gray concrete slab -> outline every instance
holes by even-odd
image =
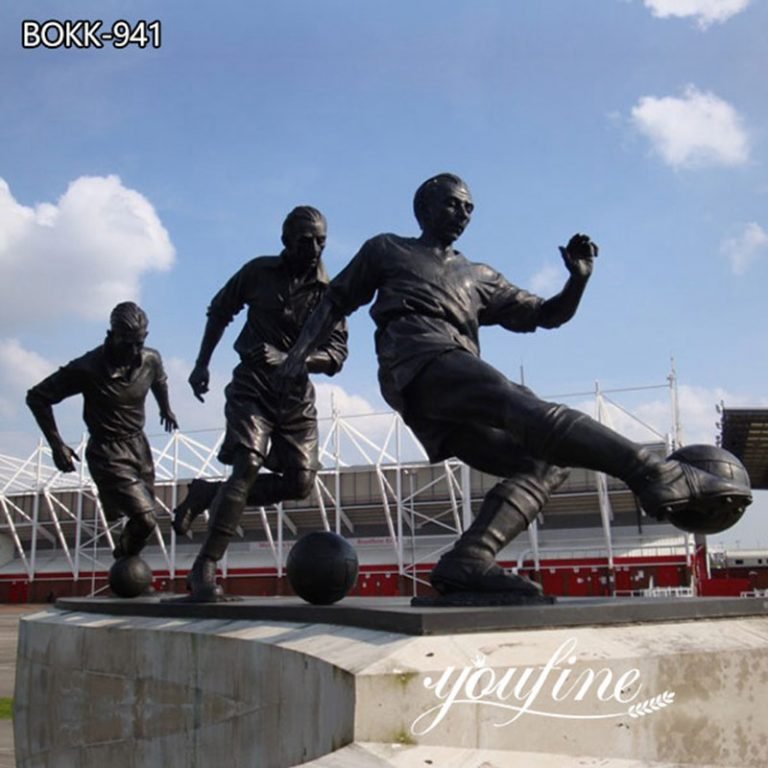
[[[22,616],[37,612],[45,606],[34,605],[0,605],[0,698],[12,697],[14,692],[18,630],[19,620]],[[15,768],[13,725],[12,720],[0,720],[0,768]]]
[[[735,768],[765,768],[768,764],[768,726],[762,714],[768,705],[768,615],[596,626],[537,628],[424,637],[323,623],[134,616],[52,609],[21,621],[17,675],[16,741],[25,765],[182,767],[219,764],[223,756],[241,766],[323,768],[506,768],[513,765],[637,768],[642,765]]]
[[[0,720],[0,768],[15,768],[16,764],[15,757],[15,752],[13,732],[13,724],[11,720]]]
[[[244,598],[238,601],[207,604],[192,603],[161,597],[122,599],[108,597],[59,599],[55,606],[62,610],[126,616],[266,621],[331,624],[413,635],[446,635],[533,628],[593,626],[743,617],[768,615],[768,598],[563,598],[553,605],[469,607],[412,607],[409,598],[348,598],[332,606],[313,606],[299,599],[286,597]]]

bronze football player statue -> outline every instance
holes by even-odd
[[[306,359],[341,319],[373,300],[370,313],[377,326],[376,345],[382,394],[423,444],[432,462],[454,456],[480,471],[505,478],[488,492],[474,521],[431,571],[431,583],[438,592],[507,592],[536,602],[542,592],[539,585],[519,575],[506,573],[495,561],[501,549],[529,526],[567,473],[566,467],[583,467],[621,478],[637,496],[647,513],[660,519],[693,501],[700,506],[751,503],[750,487],[678,461],[663,460],[577,410],[540,399],[527,388],[513,382],[480,358],[478,336],[480,325],[498,325],[520,334],[558,327],[573,318],[591,274],[598,248],[586,235],[576,234],[560,251],[568,276],[562,291],[546,300],[516,287],[490,266],[469,261],[453,246],[470,221],[474,206],[466,183],[453,174],[441,174],[425,181],[415,193],[414,212],[422,233],[416,238],[383,233],[367,241],[344,270],[332,281],[320,305],[306,324],[280,372],[286,383],[303,374]]]
[[[329,282],[320,258],[326,242],[326,220],[316,208],[300,205],[285,217],[282,236],[284,248],[279,256],[260,256],[245,264],[214,297],[208,309],[208,317],[196,364],[188,380],[198,400],[209,390],[209,361],[228,324],[244,306],[248,307],[246,322],[234,345],[241,359],[225,392],[226,435],[218,456],[221,462],[232,466],[231,476],[221,484],[198,482],[173,514],[176,533],[185,533],[192,519],[211,504],[208,532],[188,578],[191,601],[208,602],[224,599],[223,592],[215,580],[216,567],[236,531],[245,505],[263,506],[290,499],[303,499],[311,493],[318,467],[318,432],[314,388],[307,373],[336,374],[347,357],[347,330],[343,317],[329,327],[327,340],[302,361],[302,369],[285,390],[274,375],[297,338],[305,320],[321,300]],[[266,460],[273,473],[261,473]]]
[[[143,310],[131,301],[116,305],[110,316],[110,326],[103,344],[67,364],[28,391],[26,401],[50,446],[55,466],[62,472],[74,472],[79,456],[61,439],[51,406],[79,393],[83,398],[83,415],[89,434],[85,457],[107,520],[113,522],[123,517],[128,518],[113,553],[116,560],[140,554],[157,524],[155,516],[154,467],[151,450],[144,432],[146,395],[151,391],[159,407],[161,425],[169,432],[179,427],[170,406],[166,376],[159,352],[144,346],[148,327],[147,317]]]

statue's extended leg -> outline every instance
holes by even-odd
[[[514,574],[507,574],[495,561],[496,555],[534,520],[554,489],[558,487],[568,474],[567,470],[537,462],[537,472],[520,473],[499,483],[487,494],[475,519],[449,552],[442,557],[431,573],[430,580],[437,591],[444,594],[459,591],[498,592],[516,593],[528,597],[541,596],[541,587],[527,578]]]
[[[199,478],[190,483],[187,494],[183,501],[179,503],[173,512],[172,526],[177,535],[182,536],[187,534],[194,520],[207,509],[209,509],[223,481],[210,481]]]
[[[301,477],[302,471],[289,471],[285,474],[264,474],[257,477],[248,495],[247,506],[262,506],[293,498],[303,498],[309,494],[314,474],[308,479]],[[172,525],[177,535],[185,535],[189,530],[193,521],[212,505],[218,491],[225,481],[211,481],[198,478],[191,482],[185,499],[174,509]]]
[[[307,470],[288,470],[282,475],[258,475],[260,461],[254,455],[243,452],[236,457],[232,475],[221,486],[212,505],[207,537],[194,563],[188,578],[188,584],[193,600],[200,602],[211,602],[223,599],[223,593],[215,580],[216,564],[223,557],[231,539],[235,534],[246,505],[263,506],[294,498],[303,498],[310,493],[314,479],[315,472]]]
[[[224,592],[216,582],[216,565],[221,560],[237,530],[243,512],[247,491],[246,482],[233,474],[220,488],[214,500],[208,524],[208,533],[187,577],[187,587],[190,591],[192,601],[203,603],[212,603],[224,599]]]
[[[543,461],[560,466],[582,467],[607,473],[624,481],[637,494],[647,514],[662,519],[673,509],[687,506],[693,501],[699,505],[719,505],[727,500],[751,502],[751,490],[738,482],[725,479],[693,466],[656,457],[641,446],[627,439],[579,411],[541,400],[526,388],[511,382],[491,366],[467,353],[455,351],[443,354],[424,369],[408,388],[409,407],[412,412],[441,423],[478,425],[503,430],[516,440],[523,451]]]
[[[663,460],[580,412],[558,405],[549,408],[544,417],[546,429],[531,437],[533,453],[544,453],[554,463],[566,466],[581,466],[605,472],[623,480],[638,497],[643,508],[649,515],[663,520],[677,508],[684,508],[694,501],[701,507],[708,505],[715,506],[740,500],[747,506],[751,501],[751,489],[737,481],[724,478],[679,461]]]
[[[243,450],[235,458],[232,474],[219,488],[211,508],[207,536],[187,578],[187,586],[191,594],[191,600],[198,602],[216,602],[224,599],[223,591],[216,581],[215,576],[217,564],[223,557],[229,544],[237,529],[246,501],[249,490],[255,481],[260,467],[259,456]]]

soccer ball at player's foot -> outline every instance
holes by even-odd
[[[146,562],[137,555],[117,559],[110,569],[109,576],[109,585],[113,593],[118,597],[131,598],[150,592],[152,577],[152,571]]]
[[[354,548],[343,538],[332,532],[323,531],[310,533],[300,538],[294,545],[289,553],[286,565],[288,580],[296,594],[309,603],[320,605],[329,605],[343,599],[354,586],[358,571],[358,559]]]
[[[697,444],[683,447],[671,454],[670,459],[691,465],[743,487],[744,491],[741,495],[735,494],[703,500],[693,500],[688,506],[674,510],[668,516],[669,521],[678,528],[687,532],[701,534],[715,534],[732,527],[742,516],[746,508],[751,502],[750,480],[747,471],[738,458],[723,448],[714,446]]]

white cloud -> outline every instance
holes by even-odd
[[[2,374],[4,383],[16,389],[27,389],[52,372],[56,368],[55,364],[35,352],[26,349],[15,339],[0,339],[0,370]]]
[[[631,116],[634,126],[651,141],[653,148],[668,165],[677,168],[692,168],[716,165],[733,166],[745,163],[749,155],[749,142],[739,114],[732,106],[712,93],[699,91],[694,85],[686,88],[683,97],[642,97],[632,110]]]
[[[686,385],[678,385],[679,422],[681,427],[680,440],[683,445],[701,443],[714,444],[719,433],[717,407],[722,401],[726,406],[734,408],[743,407],[763,408],[768,407],[768,398],[759,398],[731,393],[721,388],[709,388]],[[674,419],[670,396],[666,395],[628,405],[618,400],[605,401],[604,423],[627,438],[640,442],[660,442],[672,433]],[[592,416],[596,415],[594,401],[584,401],[575,406]]]
[[[530,291],[535,294],[547,297],[557,292],[562,288],[565,281],[564,274],[564,270],[553,265],[547,265],[535,273],[531,278],[528,283]]]
[[[678,18],[694,17],[702,30],[715,23],[723,23],[733,16],[746,9],[750,3],[750,0],[644,0],[644,5],[651,10],[652,14],[659,18],[680,17]]]
[[[342,417],[353,417],[370,415],[376,412],[374,408],[365,398],[348,392],[342,387],[332,383],[315,379],[314,384],[316,392],[316,405],[319,418],[327,418],[332,416],[334,408]]]
[[[11,466],[16,467],[18,460],[27,460],[37,448],[41,438],[30,431],[18,430],[8,430],[4,429],[0,431],[0,473],[9,465],[4,461],[4,457],[8,457]],[[8,478],[7,472],[3,477]]]
[[[102,320],[119,301],[139,300],[141,275],[149,271],[170,269],[174,259],[174,248],[152,205],[137,191],[124,187],[117,176],[81,177],[72,182],[56,204],[41,203],[32,208],[15,201],[7,182],[0,178],[0,267],[3,277],[0,287],[0,323],[5,329],[27,327],[40,321],[73,317]]]
[[[700,443],[713,443],[719,433],[718,423],[719,417],[715,409],[722,401],[727,407],[765,407],[768,403],[765,398],[756,399],[748,396],[731,393],[721,388],[711,389],[687,385],[681,385],[679,391],[680,419],[683,431],[682,440],[685,444]]]
[[[723,240],[720,247],[721,252],[729,261],[734,274],[742,276],[763,253],[768,252],[768,234],[761,226],[754,222],[750,222],[743,227],[742,231],[733,237]]]
[[[623,403],[613,402],[606,397],[603,401],[603,408],[599,420],[604,424],[628,439],[641,443],[665,442],[672,429],[672,419],[670,401],[658,400],[649,401],[628,407]],[[597,419],[595,400],[578,402],[574,407]]]
[[[377,461],[384,455],[384,464],[397,454],[398,440],[400,447],[400,456],[403,461],[420,460],[424,458],[423,449],[407,428],[402,424],[398,438],[394,425],[394,414],[388,406],[376,407],[363,397],[347,391],[337,384],[315,379],[316,399],[319,420],[320,446],[327,445],[327,452],[320,457],[325,466],[332,465],[334,442],[326,440],[333,423],[331,419],[334,409],[341,418],[343,425],[339,433],[338,448],[343,462],[352,466]]]
[[[15,339],[0,339],[0,415],[9,420],[18,414],[24,402],[25,391],[54,371],[56,366],[52,363],[36,353],[26,349]]]

